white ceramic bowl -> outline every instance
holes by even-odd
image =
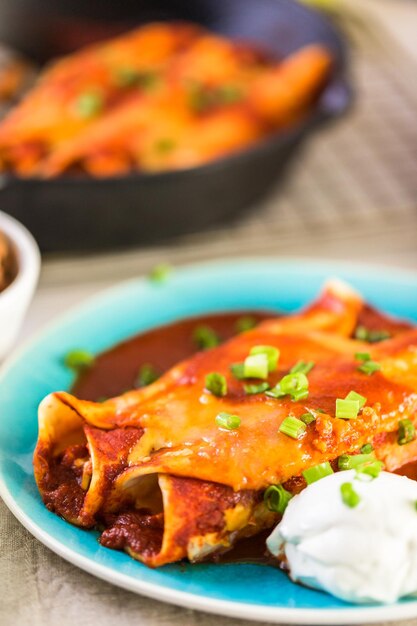
[[[18,271],[16,278],[4,291],[0,292],[0,359],[4,358],[14,344],[36,287],[40,270],[40,252],[34,239],[27,229],[15,219],[0,211],[0,231],[4,233],[13,245],[17,257]]]

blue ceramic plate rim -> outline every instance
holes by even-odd
[[[177,270],[165,284],[157,285],[144,278],[127,281],[96,296],[67,314],[41,332],[4,365],[0,374],[0,415],[8,414],[8,419],[0,421],[0,495],[14,515],[36,538],[65,559],[96,576],[121,587],[163,601],[187,607],[234,617],[279,623],[318,624],[348,624],[403,619],[417,616],[417,599],[408,599],[389,606],[354,606],[339,601],[330,596],[294,585],[280,572],[276,573],[276,603],[262,600],[263,589],[256,590],[257,600],[245,601],[248,580],[256,579],[269,569],[258,565],[176,565],[158,570],[150,570],[121,553],[106,550],[95,543],[95,534],[72,527],[47,511],[41,502],[29,472],[31,452],[34,444],[34,410],[39,397],[56,388],[56,381],[66,388],[71,381],[61,364],[62,356],[77,338],[84,339],[82,346],[99,351],[135,333],[186,315],[195,315],[208,311],[274,307],[291,311],[311,299],[326,279],[336,276],[348,281],[376,304],[395,314],[417,320],[417,308],[412,303],[417,301],[417,272],[361,264],[303,259],[246,258],[189,266]],[[283,595],[293,590],[301,600],[283,604]],[[240,578],[229,594],[226,577]],[[209,568],[216,570],[214,587]],[[42,379],[43,368],[48,375],[48,381]],[[15,393],[24,385],[25,393]],[[21,411],[28,405],[32,412]],[[115,319],[122,325],[115,328]]]

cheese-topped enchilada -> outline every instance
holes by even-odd
[[[229,549],[241,538],[253,535],[279,521],[280,509],[264,497],[271,485],[291,495],[305,486],[303,472],[327,464],[331,472],[339,467],[340,456],[348,459],[369,445],[390,471],[417,457],[414,423],[417,419],[417,329],[386,319],[385,332],[371,332],[361,323],[366,306],[360,296],[342,284],[329,284],[317,301],[299,314],[267,320],[221,345],[179,363],[154,383],[100,403],[81,400],[63,391],[47,396],[39,408],[39,438],[34,459],[36,480],[46,506],[72,523],[85,527],[101,527],[101,544],[126,551],[150,567],[186,558],[195,561]]]

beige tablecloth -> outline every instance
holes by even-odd
[[[44,326],[57,314],[80,302],[88,296],[122,279],[146,273],[156,262],[167,260],[175,264],[242,255],[297,255],[328,258],[330,274],[334,274],[333,259],[362,260],[417,270],[417,90],[416,77],[417,41],[415,34],[417,7],[415,3],[397,0],[370,0],[368,10],[379,8],[390,32],[387,36],[374,20],[362,21],[354,12],[344,20],[353,42],[352,66],[358,92],[358,105],[343,122],[327,130],[314,140],[299,158],[283,192],[274,194],[239,223],[205,235],[190,236],[160,247],[74,259],[54,257],[45,260],[40,286],[21,336],[22,341]],[[244,625],[250,623],[188,611],[129,593],[96,579],[62,560],[29,535],[0,501],[0,626],[113,626],[161,626],[180,625],[185,626]],[[362,11],[366,0],[351,3]],[[401,49],[400,45],[408,46],[408,55]]]

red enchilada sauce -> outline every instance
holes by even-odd
[[[149,364],[160,375],[179,362],[193,355],[198,349],[195,340],[195,330],[202,327],[209,328],[223,342],[238,333],[239,322],[243,317],[257,323],[276,314],[255,312],[236,312],[211,315],[183,320],[138,335],[97,356],[92,367],[84,371],[76,381],[72,390],[77,397],[87,400],[97,401],[118,395],[137,386],[138,372],[143,364]],[[147,515],[145,511],[124,511],[103,521],[106,528],[101,539],[101,544],[114,549],[130,548],[135,552],[142,552],[147,549],[151,552],[159,549],[163,531],[163,514]],[[56,485],[55,500],[46,505],[67,517],[77,514],[82,496],[79,471],[72,471],[69,463],[72,448],[63,454],[51,471],[51,486]],[[228,552],[214,557],[215,562],[247,562],[270,563],[266,552],[265,541],[270,531],[265,531],[256,536],[241,540],[235,548]],[[384,317],[369,307],[364,307],[357,325],[373,331],[383,331],[393,335],[409,327],[408,323],[398,322]],[[397,472],[417,480],[417,463],[409,463]],[[81,446],[73,446],[75,455],[81,454]]]
[[[72,390],[76,396],[86,400],[98,400],[104,397],[113,397],[135,387],[140,367],[145,364],[150,364],[158,373],[162,374],[182,360],[191,357],[198,349],[194,335],[199,328],[209,328],[216,334],[221,342],[231,338],[238,333],[237,327],[239,322],[243,318],[248,318],[257,323],[276,314],[272,313],[248,312],[235,312],[210,315],[182,320],[169,325],[160,327],[134,337],[97,356],[93,367],[85,371],[76,382]]]

